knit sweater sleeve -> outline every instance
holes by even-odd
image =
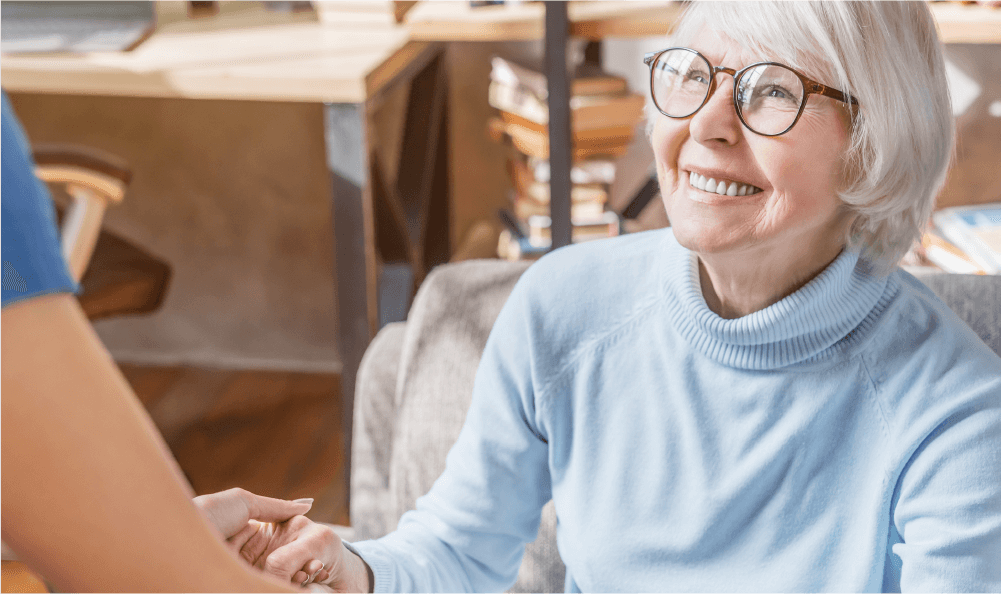
[[[952,415],[938,426],[916,451],[899,482],[892,525],[900,537],[891,549],[899,565],[901,591],[1001,591],[1001,407],[997,404],[1001,398],[1001,389],[996,381],[991,395],[985,394],[982,401]]]
[[[914,445],[902,459],[905,463],[898,478],[891,506],[890,553],[886,576],[897,583],[883,588],[905,591],[1001,591],[1001,360],[964,328],[961,343],[973,346],[950,349],[948,340],[931,341],[917,354],[900,384],[929,387],[919,406],[907,407],[905,399],[897,403],[896,430],[905,437],[897,443]],[[936,350],[934,358],[920,356],[931,348]]]
[[[354,543],[354,547],[374,573],[376,592],[504,591],[515,581],[526,544],[536,538],[543,505],[552,497],[547,457],[548,447],[535,403],[531,311],[528,285],[532,276],[531,269],[519,282],[495,323],[477,372],[470,408],[459,437],[446,458],[446,469],[426,495],[417,500],[416,509],[403,515],[396,531],[378,540]]]

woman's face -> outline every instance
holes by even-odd
[[[846,115],[835,100],[811,94],[798,123],[788,132],[778,137],[759,136],[742,126],[732,101],[733,77],[719,73],[715,92],[696,115],[687,119],[672,119],[655,112],[652,141],[663,199],[676,238],[684,246],[701,255],[752,252],[759,255],[841,251],[847,219],[836,193],[842,178],[842,156],[848,136]],[[745,56],[741,48],[730,39],[704,29],[690,46],[705,55],[713,65],[737,69],[769,58]],[[761,192],[743,196],[726,196],[692,186],[691,172],[716,180],[753,186]]]

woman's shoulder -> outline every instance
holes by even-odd
[[[981,355],[991,359],[998,359],[997,349],[1001,348],[1001,277],[939,274],[916,277],[899,268],[894,274],[899,289],[891,309],[895,316],[901,339],[912,341],[915,347],[928,346],[930,354],[947,345],[969,352],[971,356]]]
[[[551,252],[529,267],[519,280],[510,299],[511,304],[531,319],[532,326],[539,330],[534,334],[547,342],[547,348],[560,350],[559,344],[577,345],[600,336],[663,303],[663,271],[665,259],[673,237],[668,230],[656,230],[568,246]]]
[[[569,307],[612,307],[619,308],[655,293],[660,289],[660,282],[666,248],[674,240],[669,230],[657,230],[571,245],[551,252],[530,267],[523,277],[523,290],[529,291],[538,305],[549,304],[564,311]]]
[[[882,402],[892,417],[897,417],[902,424],[916,424],[917,418],[902,418],[920,412],[945,416],[987,404],[995,408],[1001,406],[1001,359],[967,323],[980,324],[993,315],[996,325],[998,313],[996,301],[979,307],[970,301],[970,309],[964,311],[958,301],[952,300],[947,304],[926,283],[899,269],[893,274],[899,289],[874,329],[873,338],[863,351],[863,358]],[[995,283],[993,296],[996,300],[1001,279],[982,279],[985,284]],[[965,318],[960,317],[951,307],[958,307]],[[928,423],[943,422],[928,417]],[[950,279],[936,279],[946,283]]]

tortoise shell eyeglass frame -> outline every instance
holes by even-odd
[[[654,104],[660,113],[673,119],[684,119],[694,116],[706,104],[717,88],[716,76],[721,72],[731,75],[734,79],[732,100],[737,114],[742,124],[750,131],[758,135],[771,137],[783,135],[793,128],[800,118],[805,108],[809,95],[814,94],[823,95],[847,104],[852,107],[857,107],[859,102],[853,97],[847,97],[843,92],[810,79],[796,70],[784,64],[766,61],[751,64],[740,70],[735,70],[731,68],[714,66],[709,59],[696,50],[685,47],[672,47],[644,55],[643,61],[650,69],[650,91]],[[804,92],[797,114],[791,124],[779,133],[765,134],[753,129],[744,119],[739,106],[738,93],[738,82],[745,72],[760,66],[778,66],[790,71],[800,79]],[[666,113],[657,102],[654,86],[654,64],[663,54],[675,50],[681,50],[693,53],[710,66],[710,81],[708,91],[701,104],[688,115],[676,116]]]

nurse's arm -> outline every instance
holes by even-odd
[[[8,305],[2,313],[2,538],[20,557],[61,591],[294,591],[291,586],[274,581],[242,563],[225,545],[192,503],[193,493],[158,432],[71,294],[62,293],[39,297]]]

